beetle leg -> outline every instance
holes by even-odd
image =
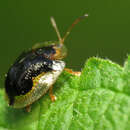
[[[56,96],[54,95],[53,94],[53,87],[52,85],[49,89],[49,94],[52,102],[56,100]]]
[[[25,112],[30,112],[31,110],[31,105],[27,105],[29,106],[26,106],[25,110],[27,111]]]
[[[75,72],[71,70],[73,69],[66,68],[63,70],[68,71],[66,72],[73,74],[71,75],[80,76],[81,74],[81,72],[79,71]]]

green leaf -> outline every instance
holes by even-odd
[[[82,70],[82,73],[80,77],[72,75],[64,71],[59,78],[54,86],[54,93],[58,99],[54,102],[51,102],[48,93],[39,100],[33,104],[32,103],[32,108],[30,113],[26,113],[24,109],[15,109],[8,107],[4,99],[4,90],[0,89],[0,130],[95,130],[130,130],[130,56],[128,56],[128,60],[125,63],[124,68],[108,60],[104,60],[99,58],[94,57],[89,59]]]

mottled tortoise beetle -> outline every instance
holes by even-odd
[[[24,52],[17,58],[15,62],[10,68],[7,74],[5,82],[5,88],[6,98],[8,102],[9,106],[11,106],[14,108],[22,108],[26,107],[28,112],[30,110],[29,107],[32,103],[39,99],[42,96],[49,90],[50,90],[50,96],[53,102],[55,100],[55,96],[53,96],[52,91],[52,86],[65,68],[65,62],[60,59],[62,59],[66,56],[67,52],[67,50],[63,43],[66,38],[69,34],[71,30],[74,26],[76,24],[82,19],[88,16],[87,14],[75,20],[73,24],[69,27],[67,32],[66,33],[62,39],[56,25],[56,23],[53,17],[51,17],[51,22],[57,34],[59,41],[57,42],[48,42],[36,44],[31,49],[26,52]],[[71,73],[75,73],[68,69],[65,70]]]

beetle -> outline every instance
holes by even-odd
[[[11,106],[14,108],[22,108],[26,107],[28,112],[29,110],[30,112],[30,105],[41,97],[49,90],[51,99],[53,101],[55,100],[55,96],[52,93],[52,87],[63,70],[65,70],[73,74],[80,74],[77,72],[73,72],[73,71],[69,69],[65,69],[65,62],[60,59],[62,59],[66,56],[67,52],[67,50],[63,43],[73,27],[76,24],[82,19],[88,16],[86,13],[85,15],[76,19],[73,23],[68,29],[63,38],[61,38],[60,34],[55,21],[53,17],[52,16],[50,20],[57,34],[59,41],[51,42],[53,41],[36,44],[30,49],[26,52],[23,52],[16,60],[13,65],[9,68],[5,81],[5,88],[6,98],[8,102],[9,106]]]

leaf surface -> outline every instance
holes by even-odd
[[[63,72],[57,81],[54,86],[54,93],[58,99],[54,102],[51,102],[48,93],[39,100],[33,104],[32,103],[32,108],[30,113],[26,113],[24,109],[15,109],[8,107],[4,99],[4,90],[0,89],[0,130],[130,130],[130,56],[128,56],[128,60],[125,63],[124,67],[119,66],[119,65],[114,63],[109,60],[105,60],[98,58],[93,57],[88,60],[85,64],[80,77],[74,76],[66,72]]]

